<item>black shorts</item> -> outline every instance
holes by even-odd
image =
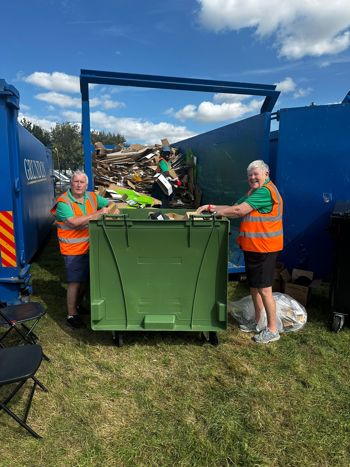
[[[63,255],[65,264],[67,280],[68,283],[73,282],[88,282],[89,278],[89,254],[84,254],[82,255]]]
[[[244,251],[245,267],[249,286],[253,288],[262,288],[271,287],[273,282],[275,272],[275,268],[277,259],[279,252],[260,253],[254,252],[250,252]]]

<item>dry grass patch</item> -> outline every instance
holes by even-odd
[[[332,334],[328,328],[328,307],[324,297],[314,297],[309,308],[309,321],[305,329],[295,334],[283,335],[280,341],[267,346],[259,346],[253,343],[249,334],[241,333],[231,319],[227,332],[220,333],[221,344],[215,348],[207,344],[201,346],[198,336],[181,333],[138,333],[127,335],[124,347],[118,348],[113,345],[110,333],[87,330],[71,331],[65,324],[65,289],[61,259],[57,251],[55,242],[52,238],[32,267],[34,289],[37,297],[46,306],[48,314],[42,321],[38,330],[45,351],[52,359],[51,363],[43,362],[38,377],[50,388],[48,394],[37,391],[29,421],[45,438],[41,441],[34,440],[8,418],[0,413],[1,466],[142,466],[332,466],[350,466],[350,389],[349,385],[350,333],[347,327],[339,334]],[[247,294],[246,284],[229,283],[229,299],[238,299]]]

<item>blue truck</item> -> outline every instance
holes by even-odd
[[[54,201],[53,165],[51,151],[46,147],[18,122],[19,100],[19,91],[13,86],[8,84],[4,79],[0,79],[0,220],[0,304],[15,304],[25,300],[31,292],[30,275],[30,262],[44,241],[50,231],[53,221],[50,211]]]

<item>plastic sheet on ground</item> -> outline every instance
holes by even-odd
[[[305,308],[297,301],[288,295],[276,292],[272,294],[276,303],[277,325],[279,332],[288,332],[297,331],[304,327],[307,321],[307,314]],[[246,325],[255,322],[255,314],[253,302],[250,295],[237,301],[228,301],[228,308],[229,312],[238,323],[240,325]],[[258,325],[259,330],[266,327],[266,313],[264,309],[262,317]]]

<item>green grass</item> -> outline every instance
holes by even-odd
[[[350,390],[349,379],[350,333],[347,327],[338,334],[330,333],[328,325],[329,315],[326,298],[320,294],[311,298],[308,323],[302,331],[282,336],[281,340],[267,346],[259,346],[251,341],[251,336],[240,332],[231,320],[227,331],[220,333],[221,346],[200,345],[198,335],[162,333],[127,334],[123,348],[113,346],[110,333],[86,330],[72,331],[65,326],[65,289],[62,260],[58,253],[55,237],[51,238],[32,266],[34,297],[45,304],[47,313],[38,330],[44,350],[52,359],[51,363],[43,362],[37,375],[49,389],[49,393],[36,392],[28,422],[45,438],[40,441],[34,439],[7,416],[0,414],[0,466],[230,466],[350,466]],[[247,294],[246,285],[230,283],[229,298],[237,299]]]

